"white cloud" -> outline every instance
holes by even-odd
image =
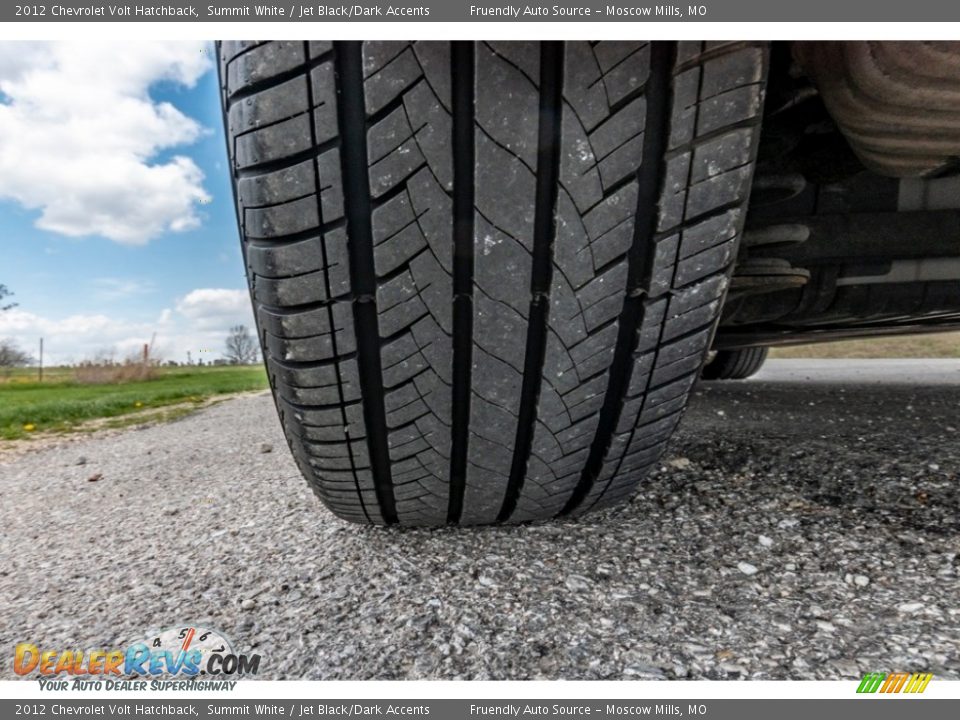
[[[77,314],[60,318],[45,317],[17,308],[0,314],[0,338],[11,338],[23,349],[34,354],[40,336],[45,340],[45,363],[49,365],[77,362],[105,354],[121,359],[138,352],[144,343],[149,343],[155,337],[153,354],[161,359],[183,361],[189,351],[194,358],[216,359],[223,349],[229,327],[241,323],[253,329],[253,317],[247,290],[213,289],[196,289],[180,299],[173,310],[165,307],[153,321],[126,321],[100,314]],[[209,354],[198,355],[200,349],[213,351]]]
[[[204,329],[214,327],[222,328],[238,324],[245,324],[249,326],[252,313],[249,295],[246,290],[217,289],[195,289],[177,302],[176,307],[178,312],[193,323],[196,327]]]
[[[109,277],[103,277],[92,280],[94,297],[102,301],[115,301],[153,292],[154,288],[153,282]]]
[[[118,321],[101,314],[77,314],[57,319],[43,317],[17,308],[0,314],[0,338],[11,338],[23,349],[35,355],[38,341],[42,337],[45,343],[45,364],[49,365],[91,359],[102,353],[114,354],[117,359],[125,357],[128,352],[150,341],[152,331],[148,325]]]
[[[193,160],[180,154],[158,161],[158,153],[195,142],[205,130],[169,103],[152,101],[147,90],[159,80],[190,87],[213,66],[201,42],[112,43],[100,42],[26,43],[0,43],[0,195],[40,211],[38,227],[70,236],[98,234],[123,244],[142,244],[166,231],[181,231],[198,226],[197,205],[211,199],[202,186],[203,174]]]

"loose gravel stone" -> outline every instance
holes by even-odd
[[[917,602],[915,603],[904,603],[897,606],[897,610],[902,613],[910,614],[915,613],[924,609],[924,603]]]

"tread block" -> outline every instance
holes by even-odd
[[[304,43],[300,41],[286,41],[262,43],[254,43],[247,41],[228,42],[221,46],[228,64],[226,73],[228,94],[231,95],[255,85],[269,81],[305,63]]]
[[[238,135],[306,112],[309,107],[307,89],[307,79],[303,76],[296,76],[280,84],[274,86],[232,105],[227,120],[229,130]]]
[[[292,166],[250,177],[240,178],[237,184],[238,195],[241,205],[245,208],[257,206],[262,207],[284,203],[316,192],[315,175],[311,160],[306,160]]]
[[[310,118],[306,115],[300,115],[284,121],[235,137],[233,141],[235,148],[235,168],[244,169],[257,165],[283,160],[293,155],[310,151]]]

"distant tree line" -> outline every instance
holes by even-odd
[[[246,326],[241,324],[230,327],[225,344],[224,357],[207,363],[200,359],[196,364],[201,366],[206,364],[215,365],[245,365],[257,362],[259,354],[259,348],[255,339]],[[32,356],[19,348],[13,339],[0,339],[0,368],[8,371],[13,368],[31,365],[35,362]],[[102,367],[125,366],[134,364],[134,360],[128,359],[121,363],[115,363],[112,352],[101,352],[95,359],[78,363],[77,367]],[[0,284],[0,312],[4,312],[16,307],[16,303],[4,301],[14,294],[4,284]],[[176,361],[170,360],[164,363],[158,358],[151,358],[149,364],[153,366],[163,364],[170,366],[179,366]],[[188,351],[186,365],[194,365],[191,353]]]

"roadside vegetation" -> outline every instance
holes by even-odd
[[[770,358],[802,358],[806,359],[827,358],[960,358],[960,332],[941,333],[851,340],[771,349]]]
[[[37,382],[37,368],[16,368],[0,376],[0,440],[20,439],[40,433],[82,431],[88,429],[92,421],[110,418],[98,427],[114,427],[127,424],[175,419],[219,396],[266,389],[268,385],[262,365],[249,366],[197,366],[152,368],[149,379],[114,377],[106,378],[103,373],[90,373],[88,368],[45,368],[43,383]]]

